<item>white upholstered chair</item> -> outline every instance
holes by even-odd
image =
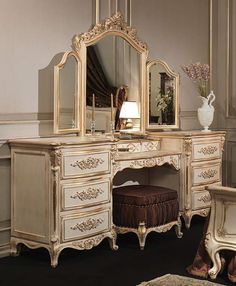
[[[207,188],[211,195],[211,209],[208,227],[206,235],[205,242],[206,249],[213,263],[213,267],[208,271],[209,275],[212,279],[215,279],[221,268],[221,262],[219,252],[222,250],[231,250],[236,251],[236,188],[225,187],[221,186],[216,186],[212,185]]]

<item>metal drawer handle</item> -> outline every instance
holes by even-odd
[[[102,224],[104,220],[100,218],[98,219],[91,219],[91,218],[81,223],[77,223],[77,224],[71,227],[69,227],[73,230],[80,230],[82,232],[91,230],[96,228],[101,224]]]
[[[90,187],[86,190],[81,192],[77,192],[73,195],[72,195],[69,197],[73,199],[77,199],[77,198],[81,200],[81,201],[94,199],[98,197],[100,193],[101,194],[105,192],[104,191],[102,188],[94,188]]]
[[[74,163],[69,164],[73,167],[78,167],[82,170],[87,169],[98,168],[96,167],[100,164],[103,164],[104,162],[105,161],[101,158],[99,158],[89,157],[85,160],[78,161],[78,160]]]

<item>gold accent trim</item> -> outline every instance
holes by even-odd
[[[217,150],[218,152],[218,148],[215,146],[208,146],[206,147],[202,147],[199,151],[198,149],[198,153],[201,153],[199,154],[203,153],[205,155],[211,155],[215,153]]]
[[[96,167],[100,164],[103,164],[105,162],[104,159],[100,158],[89,157],[85,160],[78,161],[78,160],[74,163],[69,164],[73,167],[78,167],[82,170],[87,169],[91,169],[98,168]]]
[[[77,198],[81,200],[81,201],[94,199],[98,197],[100,193],[101,194],[105,192],[104,191],[102,188],[94,188],[90,187],[86,190],[81,192],[76,192],[76,194],[74,195],[69,196],[73,199],[77,199]]]
[[[93,247],[98,245],[107,235],[105,234],[104,234],[91,238],[81,241],[77,242],[72,242],[72,245],[77,248],[81,249],[85,249],[87,250],[93,248]]]
[[[201,178],[201,177],[205,179],[209,179],[214,177],[217,173],[218,172],[214,169],[209,169],[205,171],[203,171],[197,176]]]
[[[102,224],[104,220],[100,218],[96,219],[91,219],[91,218],[81,223],[77,223],[77,224],[71,227],[70,228],[70,229],[75,230],[80,230],[82,232],[91,230],[96,228],[101,224]]]
[[[104,33],[106,33],[114,30],[115,31],[119,31],[120,33],[125,35],[131,38],[136,44],[138,46],[143,50],[146,51],[147,49],[147,44],[138,39],[136,29],[132,28],[128,26],[124,19],[123,15],[119,12],[117,12],[117,13],[110,17],[106,19],[103,23],[99,23],[95,25],[92,29],[87,32],[77,35],[74,36],[72,40],[72,49],[79,53],[81,46],[82,43],[86,43],[94,40],[99,36]]]
[[[204,194],[206,195],[202,195],[202,196],[198,198],[198,201],[201,201],[199,202],[204,201],[202,202],[207,203],[211,201],[211,197],[210,194]]]
[[[218,236],[222,238],[223,238],[228,234],[225,229],[221,228],[218,228],[217,231]]]

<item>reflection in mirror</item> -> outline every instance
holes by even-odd
[[[73,52],[68,52],[70,53],[65,53],[59,65],[55,66],[55,110],[54,115],[57,119],[53,121],[57,123],[54,129],[56,133],[65,133],[79,129],[78,111],[78,60],[76,56]]]
[[[91,124],[92,102],[93,93],[95,96],[95,130],[102,132],[110,132],[111,128],[111,93],[114,97],[114,112],[113,117],[115,120],[115,130],[120,130],[123,126],[119,115],[122,104],[125,100],[140,102],[141,86],[140,77],[141,57],[140,53],[121,37],[112,35],[104,37],[93,45],[87,47],[87,72],[86,95],[86,128],[89,132]],[[134,128],[140,129],[140,120],[136,118]]]
[[[148,129],[174,128],[179,128],[178,100],[178,91],[179,79],[178,75],[171,71],[167,64],[159,60],[155,60],[148,64],[147,72],[148,80],[147,79],[148,87]]]

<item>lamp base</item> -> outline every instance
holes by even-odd
[[[133,123],[131,119],[127,119],[125,126],[125,129],[132,129],[133,127]]]

